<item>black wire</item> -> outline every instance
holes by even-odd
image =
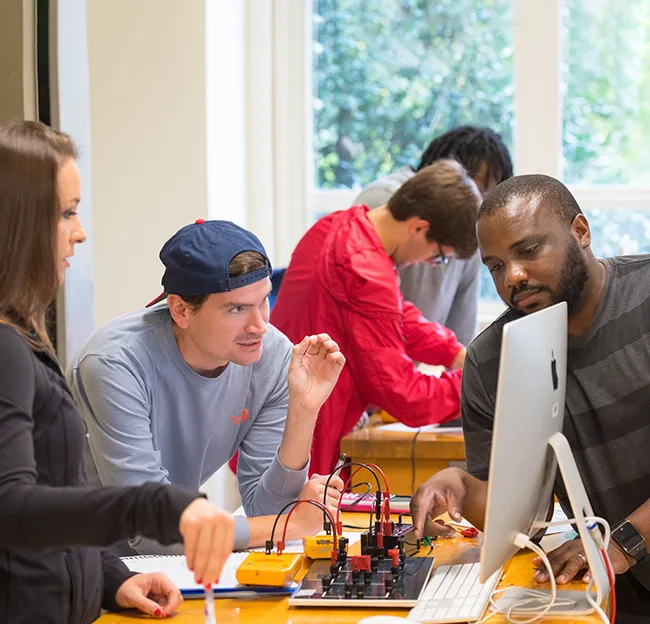
[[[276,516],[273,526],[271,536],[271,541],[274,545],[274,535],[278,521],[281,516],[290,506],[295,505],[299,503],[308,503],[314,506],[318,509],[322,511],[321,507],[314,501],[306,499],[301,500],[296,500],[286,504],[282,509]],[[324,514],[327,518],[327,512],[323,511]]]
[[[355,466],[362,467],[366,469],[373,474],[374,477],[377,484],[377,491],[381,492],[381,487],[378,475],[377,474],[374,469],[371,468],[365,464],[357,462],[347,462],[342,465],[331,472],[325,484],[323,501],[323,505],[327,507],[327,493],[330,481],[333,476],[334,476],[344,468],[350,466]],[[326,513],[323,510],[323,520],[325,524],[328,520]],[[372,521],[372,511],[371,513],[371,523]]]
[[[360,503],[366,495],[367,496],[370,492],[373,486],[368,482],[362,482],[350,486],[350,490],[362,486],[367,486],[367,490],[362,494],[360,494],[358,499],[354,501],[345,507],[341,507],[341,511],[345,512],[348,511]]]
[[[414,496],[416,474],[415,455],[415,450],[417,438],[422,429],[418,428],[414,435],[412,440],[411,451],[411,492]]]
[[[344,528],[361,530],[365,530],[368,528],[364,526],[360,526],[343,524],[342,527]]]

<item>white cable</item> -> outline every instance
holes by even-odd
[[[496,590],[492,592],[489,600],[492,610],[474,624],[483,624],[496,614],[503,613],[508,621],[514,624],[529,624],[538,620],[546,615],[554,606],[561,607],[570,607],[575,606],[575,601],[557,597],[557,586],[550,562],[544,551],[523,534],[518,534],[514,543],[520,548],[528,548],[537,554],[544,562],[551,584],[551,598],[540,612],[538,606],[533,607],[532,604],[538,604],[549,597],[546,592],[531,589],[523,590],[527,598],[520,600],[506,609],[502,609],[496,604],[494,596],[503,595],[508,591],[523,591],[518,587],[509,587]],[[585,518],[589,533],[599,550],[604,552],[608,560],[607,550],[611,537],[611,531],[609,523],[601,517],[591,516]],[[587,600],[594,610],[605,624],[610,624],[607,616],[601,607],[595,601],[592,596],[592,590],[594,580],[593,575],[585,591]],[[544,528],[566,524],[577,524],[577,519],[569,519],[565,521],[536,523],[534,528]],[[514,611],[521,612],[537,612],[536,617],[525,619],[513,619],[512,616]],[[604,531],[604,538],[595,525],[603,526]]]
[[[587,600],[594,610],[598,615],[603,623],[604,624],[610,624],[609,618],[600,606],[596,602],[593,598],[591,593],[591,589],[594,582],[593,576],[592,576],[587,587],[586,592],[586,596]]]
[[[599,532],[595,531],[595,527],[587,527],[598,548],[607,551],[611,537],[611,529],[609,523],[604,518],[598,517],[588,517],[584,519],[588,522],[597,523],[603,527],[605,535],[601,536]]]
[[[611,537],[611,528],[607,520],[601,517],[590,516],[585,518],[586,527],[598,550],[599,554],[602,554],[609,564],[611,569],[611,561],[607,552]],[[592,590],[594,583],[593,573],[585,590],[587,601],[597,614],[604,624],[610,624],[610,620],[600,605],[597,604],[592,595]],[[563,524],[566,522],[555,522],[551,523],[536,523],[536,528],[541,528]],[[604,531],[604,538],[601,534],[596,525],[602,526]],[[566,521],[570,524],[577,524],[576,518]],[[612,586],[609,591],[616,591]]]
[[[597,523],[603,527],[605,534],[606,535],[600,539],[604,542],[605,549],[608,547],[611,535],[611,531],[609,523],[604,518],[595,516],[586,516],[584,519],[587,524],[592,523]],[[565,520],[552,522],[536,522],[533,526],[534,529],[548,528],[568,524],[573,525],[577,524],[578,520],[574,518]],[[599,544],[595,533],[592,533],[592,537],[598,546]]]
[[[551,597],[545,606],[539,611],[539,603],[548,598],[546,593],[535,590],[524,590],[524,594],[528,597],[516,602],[507,609],[499,608],[494,601],[494,595],[503,594],[509,590],[521,591],[520,588],[509,587],[494,591],[490,597],[490,604],[493,611],[476,623],[482,624],[498,612],[504,614],[507,620],[515,624],[530,624],[544,617],[557,602],[557,586],[550,562],[544,550],[532,542],[528,536],[519,533],[513,542],[520,548],[528,548],[537,554],[544,561],[551,584]],[[512,619],[514,611],[527,612],[536,612],[535,617],[524,619]],[[537,607],[528,606],[537,602]]]

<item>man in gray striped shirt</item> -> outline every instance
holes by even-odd
[[[650,539],[650,310],[650,256],[634,256],[597,260],[592,253],[589,224],[567,187],[545,175],[517,176],[499,185],[486,198],[479,212],[477,228],[482,261],[489,268],[499,295],[511,307],[471,344],[465,361],[461,405],[469,474],[452,468],[435,475],[419,489],[412,503],[418,531],[443,532],[445,528],[434,527],[428,520],[449,509],[453,516],[460,512],[480,527],[484,517],[502,330],[506,322],[565,300],[569,311],[568,361],[564,428],[595,513],[621,529],[619,538],[612,541],[609,550],[617,577],[618,624],[650,623],[650,560],[644,547],[633,557],[629,547]],[[586,562],[580,540],[568,542],[549,555],[559,584],[566,583],[583,570]],[[564,509],[570,509],[564,486],[559,478],[554,490]],[[536,573],[536,581],[548,580],[541,570]]]

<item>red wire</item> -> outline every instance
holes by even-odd
[[[378,465],[374,464],[366,464],[367,467],[373,468],[378,471],[381,475],[383,479],[385,487],[385,493],[386,499],[390,499],[390,493],[388,484],[386,476],[382,469]],[[390,518],[390,508],[388,508],[388,515],[386,519],[389,520]],[[383,506],[383,499],[382,504]]]
[[[350,476],[345,483],[340,497],[337,509],[337,515],[336,519],[338,524],[340,517],[343,494],[354,477],[359,471],[365,468],[370,468],[374,469],[379,472],[383,480],[385,487],[385,494],[388,499],[390,494],[388,484],[386,476],[382,469],[378,465],[370,463],[366,463],[365,466],[361,466],[356,468],[356,469]]]
[[[606,568],[609,581],[610,585],[611,598],[610,621],[612,624],[615,622],[616,612],[616,603],[615,582],[614,573],[608,556],[605,550],[601,550],[601,554],[605,563]]]
[[[383,510],[383,520],[387,522],[391,521],[390,520],[390,504],[388,499],[384,499]]]
[[[366,467],[372,468],[378,471],[381,475],[384,482],[385,488],[385,492],[387,496],[390,494],[389,488],[388,484],[387,479],[383,471],[378,465],[370,463],[368,463],[364,465],[368,466]]]
[[[286,533],[289,522],[291,515],[298,505],[304,503],[314,503],[319,507],[327,514],[329,518],[332,523],[333,537],[333,549],[336,550],[337,546],[337,533],[333,518],[330,511],[321,502],[310,499],[305,499],[301,500],[298,500],[288,513],[283,531],[282,540],[283,544],[286,543]]]

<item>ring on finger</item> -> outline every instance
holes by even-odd
[[[581,568],[579,569],[583,569],[587,567],[588,567],[588,563],[587,559],[584,554],[580,553],[578,553],[578,555],[580,558],[582,562]]]

